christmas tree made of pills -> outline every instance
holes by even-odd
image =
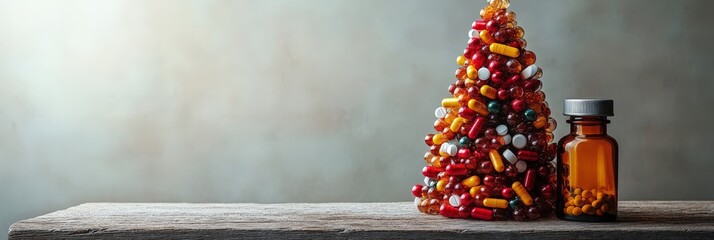
[[[536,57],[533,52],[526,50],[523,28],[517,25],[515,12],[506,10],[510,4],[508,0],[488,0],[489,5],[480,12],[481,19],[474,22],[469,33],[470,39],[463,55],[457,57],[456,81],[447,88],[453,96],[443,99],[439,108],[435,112],[437,119],[434,125],[436,133],[426,135],[425,142],[431,149],[423,156],[427,164],[422,170],[425,185],[416,184],[412,190],[418,210],[428,214],[438,214],[452,218],[469,218],[485,220],[513,219],[518,220],[534,220],[552,213],[556,191],[553,160],[557,150],[552,133],[556,125],[541,88],[542,70],[535,65]]]

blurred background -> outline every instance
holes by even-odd
[[[434,112],[453,80],[456,58],[466,45],[468,30],[486,1],[388,0],[359,0],[131,1],[22,1],[0,1],[0,227],[6,229],[13,222],[86,202],[332,202],[411,201],[410,186],[422,182],[424,136],[433,130]],[[714,106],[713,55],[713,1],[513,0],[510,9],[518,14],[518,23],[525,28],[528,48],[537,54],[537,64],[544,69],[544,91],[559,125],[557,140],[568,131],[562,112],[562,100],[567,97],[599,97],[615,99],[616,113],[609,130],[620,142],[620,196],[622,200],[714,199],[712,146]]]

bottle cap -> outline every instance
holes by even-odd
[[[613,105],[613,100],[609,99],[564,99],[564,115],[569,116],[614,116]]]

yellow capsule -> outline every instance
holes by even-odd
[[[466,120],[467,119],[465,119],[461,117],[456,117],[458,118],[455,118],[450,126],[450,130],[453,132],[459,132],[461,127]]]
[[[438,181],[436,185],[436,189],[439,191],[444,191],[445,187],[447,183],[447,181],[443,179],[442,179]]]
[[[517,181],[512,184],[512,188],[517,195],[524,204],[524,205],[529,206],[533,205],[533,200],[525,188],[520,182]]]
[[[533,122],[533,126],[538,129],[542,128],[543,127],[547,124],[547,119],[545,117],[541,116],[540,116]]]
[[[497,92],[498,90],[488,85],[483,85],[480,89],[480,93],[484,96],[491,99],[495,99],[497,96]]]
[[[461,66],[465,65],[466,58],[464,57],[466,56],[461,55],[457,57],[456,61],[459,66]]]
[[[494,43],[493,42],[493,38],[492,38],[490,33],[486,30],[482,30],[479,34],[481,39],[483,43],[488,44]]]
[[[502,159],[500,155],[496,149],[493,149],[489,151],[489,156],[492,164],[494,168],[497,172],[503,172],[505,169]]]
[[[448,108],[459,108],[461,105],[458,100],[457,98],[446,98],[442,100],[442,106]]]
[[[495,208],[499,208],[504,209],[508,207],[508,201],[503,199],[491,198],[485,198],[483,201],[483,205],[487,207]]]
[[[449,124],[452,124],[454,120],[458,117],[457,113],[453,112],[455,111],[450,111],[449,114],[448,112],[444,118],[444,121]]]
[[[438,133],[433,136],[432,140],[435,145],[440,145],[447,141],[446,135],[445,137],[442,133]]]
[[[475,85],[475,81],[472,79],[470,79],[466,78],[468,79],[464,80],[465,85],[467,88],[472,86]]]
[[[476,79],[478,75],[478,69],[476,69],[473,65],[469,65],[467,68],[467,75],[468,79]]]
[[[471,99],[468,103],[468,107],[478,113],[478,114],[482,116],[486,116],[490,113],[489,112],[486,105],[483,103],[475,99]]]
[[[519,50],[517,48],[502,44],[498,43],[493,43],[489,46],[490,52],[495,53],[503,55],[514,58],[518,57],[520,54]]]
[[[480,179],[478,176],[474,175],[475,176],[472,176],[463,180],[461,184],[469,188],[472,188],[479,185],[480,183]]]
[[[430,162],[432,166],[438,167],[442,167],[441,164],[441,157],[437,156],[435,156],[431,158]]]
[[[479,194],[480,194],[480,187],[482,186],[478,185],[474,187],[473,187],[469,190],[469,194],[470,193],[472,197],[474,197]]]

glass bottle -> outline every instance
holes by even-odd
[[[616,220],[617,210],[617,199],[618,145],[615,139],[607,135],[606,124],[611,122],[606,118],[613,115],[613,101],[604,99],[566,99],[564,103],[564,115],[571,117],[567,121],[571,126],[571,131],[558,142],[557,171],[557,186],[556,215],[562,220],[595,222]]]

